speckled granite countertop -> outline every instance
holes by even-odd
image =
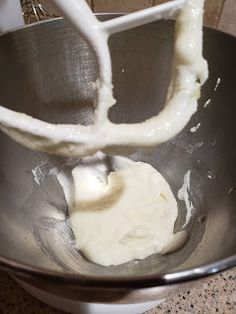
[[[184,293],[181,293],[168,299],[158,307],[146,313],[147,314],[157,314],[176,313],[183,314],[187,313],[202,314],[211,314],[215,313],[226,314],[236,314],[236,268],[231,270],[210,278],[202,283],[196,283],[196,287]],[[0,314],[61,314],[65,312],[56,310],[38,301],[24,291],[4,272],[0,270]]]

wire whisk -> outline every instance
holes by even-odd
[[[52,10],[48,4],[46,4],[46,1],[28,0],[21,0],[21,3],[23,14],[24,19],[26,24],[28,24],[48,19],[59,16],[55,11],[56,10]]]

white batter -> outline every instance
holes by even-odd
[[[186,210],[187,210],[186,215],[186,217],[184,225],[183,224],[182,229],[186,227],[188,225],[191,218],[194,207],[192,202],[190,199],[190,178],[191,172],[189,169],[184,176],[184,179],[182,187],[180,188],[178,192],[178,196],[179,200],[181,200],[185,202]]]
[[[151,166],[145,163],[129,161],[122,169],[110,173],[108,178],[104,172],[94,168],[79,166],[72,171],[75,189],[72,195],[72,201],[69,199],[69,215],[72,229],[76,239],[77,246],[86,258],[94,262],[105,266],[121,264],[136,259],[142,259],[152,254],[159,253],[163,254],[178,249],[186,241],[187,233],[183,231],[176,234],[173,232],[174,224],[178,214],[177,204],[173,194],[168,184],[162,176]],[[66,185],[61,180],[62,186]]]

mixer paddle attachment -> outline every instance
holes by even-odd
[[[200,96],[200,86],[206,81],[208,74],[206,61],[202,58],[202,21],[204,0],[175,0],[150,8],[102,22],[98,20],[90,9],[85,0],[51,0],[65,18],[69,20],[72,24],[84,38],[95,52],[99,67],[98,79],[94,84],[97,92],[94,124],[88,126],[63,124],[51,124],[11,110],[0,106],[0,129],[16,141],[31,149],[64,156],[79,156],[88,155],[100,150],[111,152],[113,148],[139,147],[154,146],[167,141],[183,129],[197,109],[197,101]],[[173,17],[177,14],[176,31],[172,77],[164,107],[159,114],[141,123],[131,124],[114,124],[108,118],[108,109],[115,104],[112,91],[112,74],[110,54],[108,43],[109,35],[161,19]]]

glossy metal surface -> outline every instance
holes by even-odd
[[[170,184],[175,195],[183,183],[183,177],[187,170],[191,170],[191,196],[195,208],[193,218],[188,226],[189,240],[183,248],[174,253],[164,256],[155,255],[137,263],[130,263],[116,267],[107,268],[87,262],[73,247],[73,236],[67,221],[67,209],[62,190],[51,170],[56,167],[61,167],[68,172],[77,161],[73,159],[68,160],[31,151],[18,145],[1,133],[0,138],[0,263],[2,267],[29,282],[59,294],[76,297],[78,291],[87,291],[92,299],[91,291],[95,292],[102,287],[117,296],[118,292],[122,294],[135,288],[153,287],[154,296],[166,296],[166,292],[175,288],[166,285],[182,282],[207,275],[236,265],[236,193],[234,189],[236,178],[235,162],[236,158],[235,140],[236,128],[235,118],[236,114],[235,103],[236,97],[235,78],[236,58],[236,38],[210,29],[206,29],[204,53],[209,62],[210,77],[203,89],[199,109],[183,132],[171,141],[147,153],[142,151],[133,154],[132,158],[150,163],[160,171]],[[0,104],[54,123],[68,122],[89,124],[93,117],[93,93],[90,83],[96,79],[97,66],[93,54],[83,40],[61,19],[57,19],[32,26],[0,36]],[[173,27],[173,22],[160,21],[113,36],[110,40],[114,77],[115,95],[118,104],[110,110],[110,118],[117,123],[141,121],[159,111],[163,103],[171,71]],[[180,215],[176,224],[177,231],[183,223],[186,210],[183,202],[179,202]],[[149,288],[143,295],[143,300],[153,299]],[[200,122],[201,126],[194,134],[189,129]],[[222,81],[215,92],[216,81],[220,77]],[[211,97],[211,102],[205,109],[204,104]],[[32,170],[38,175],[35,182]],[[112,158],[107,158],[107,162],[112,165]]]

